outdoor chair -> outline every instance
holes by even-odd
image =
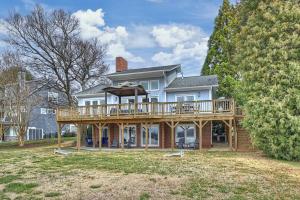
[[[176,144],[177,148],[182,149],[184,149],[185,145],[185,138],[180,138],[178,142],[176,142]]]
[[[118,140],[117,139],[113,139],[113,141],[111,147],[113,147],[117,148],[119,145],[118,144]]]

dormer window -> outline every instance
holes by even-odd
[[[58,93],[54,92],[48,92],[48,101],[54,103],[58,103]]]

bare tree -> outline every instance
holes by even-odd
[[[94,40],[90,41],[85,41],[80,38],[79,23],[77,19],[69,13],[62,10],[55,10],[48,13],[41,6],[36,6],[32,12],[28,16],[23,16],[15,12],[6,20],[8,35],[6,41],[8,42],[19,51],[29,69],[44,80],[55,89],[65,94],[69,105],[73,105],[74,101],[72,95],[74,92],[86,87],[91,84],[106,72],[107,67],[104,63],[105,47]]]
[[[31,114],[34,106],[38,105],[42,98],[36,94],[39,88],[39,84],[31,84],[25,83],[25,72],[19,72],[18,77],[18,82],[13,84],[9,84],[5,86],[5,94],[4,98],[5,98],[4,104],[5,114],[10,121],[11,124],[14,131],[17,135],[20,146],[24,146],[24,141],[28,126],[31,119]]]

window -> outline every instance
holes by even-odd
[[[184,100],[184,96],[177,96],[177,102],[183,102]]]
[[[130,142],[132,146],[136,146],[136,137],[137,139],[136,132],[136,126],[134,125],[130,125],[125,127],[124,128],[124,144],[127,145],[129,141]],[[120,131],[120,136],[119,134],[120,141],[121,143],[121,129]]]
[[[157,80],[151,80],[150,82],[151,90],[158,90],[159,88],[159,81]]]
[[[194,96],[186,96],[186,101],[194,101]]]
[[[55,109],[47,109],[47,114],[55,114],[56,113]]]
[[[158,96],[152,96],[150,99],[151,102],[158,102]]]
[[[93,101],[92,104],[94,106],[98,105],[98,101],[96,100],[97,101]]]
[[[185,143],[185,144],[189,144],[197,142],[196,141],[196,135],[195,126],[192,124],[181,124],[176,127],[176,142],[179,142],[180,139],[183,138]]]
[[[48,92],[48,100],[49,102],[58,103],[58,93],[54,92]]]
[[[43,139],[43,129],[39,128],[32,127],[28,127],[27,132],[27,140],[38,140]]]
[[[143,86],[145,90],[149,90],[149,82],[147,81],[141,81],[140,84],[141,85]]]
[[[85,101],[85,106],[90,106],[91,102],[89,101]]]
[[[189,95],[185,96],[183,95],[179,95],[181,96],[176,96],[177,102],[192,101],[194,101],[195,100],[193,95]]]
[[[159,146],[159,125],[152,125],[148,130],[148,145],[153,146]],[[146,130],[144,127],[142,130],[142,145],[145,146],[146,144]]]
[[[41,108],[41,114],[47,114],[47,109],[45,108]]]
[[[106,104],[105,103],[105,99],[100,99],[100,105]]]

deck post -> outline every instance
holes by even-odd
[[[135,93],[134,107],[134,114],[135,116],[138,110],[138,92],[136,87],[134,91]]]
[[[174,121],[172,119],[171,124],[171,147],[173,152],[174,150],[174,141],[175,143],[174,138],[175,138],[174,135],[174,131],[175,133],[174,129],[175,129],[174,125]]]
[[[124,149],[124,125],[125,124],[121,123],[121,147],[123,151]]]
[[[229,146],[232,151],[232,119],[230,119],[229,122]]]
[[[161,125],[162,137],[161,135],[162,139],[162,147],[164,150],[165,146],[164,143],[165,145],[165,131],[164,122],[162,122]]]
[[[97,147],[96,146],[96,138],[95,131],[94,124],[92,124],[92,136],[93,148]]]
[[[148,123],[146,123],[145,126],[146,136],[146,140],[145,149],[147,152],[148,148],[149,138],[149,134]]]
[[[61,149],[61,124],[59,123],[57,124],[58,136],[58,149]]]
[[[111,142],[109,141],[111,141],[110,130],[110,124],[107,124],[108,130],[108,148],[112,147],[111,146]]]
[[[234,128],[235,142],[235,151],[237,151],[238,143],[238,138],[237,133],[238,135],[237,130],[236,122],[234,119]]]
[[[98,129],[99,133],[99,150],[101,150],[102,146],[102,125],[103,124],[99,123],[99,129],[98,127],[99,131]]]
[[[77,126],[77,151],[80,151],[81,143],[81,126],[79,123]]]
[[[203,138],[203,134],[202,130],[203,132],[202,128],[203,130],[202,124],[202,120],[203,119],[199,120],[199,128],[198,126],[199,130],[199,150],[202,150]]]

